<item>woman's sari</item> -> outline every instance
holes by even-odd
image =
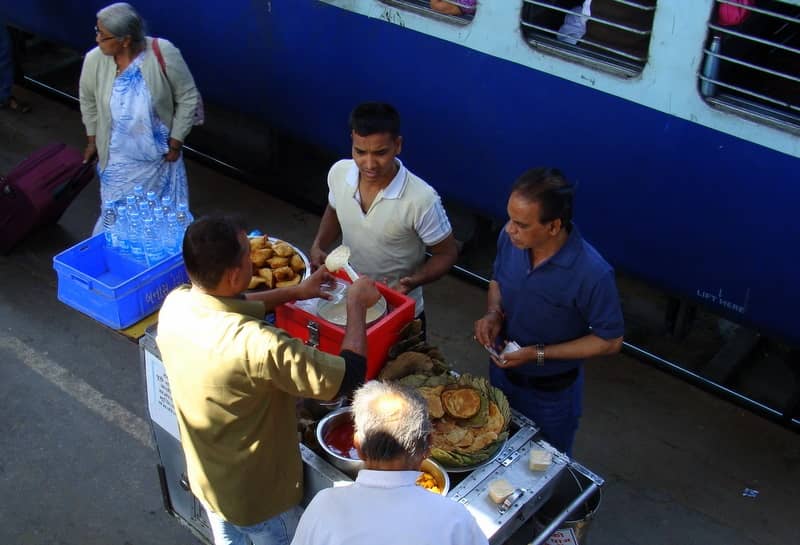
[[[188,202],[188,183],[182,155],[174,162],[167,162],[164,157],[169,150],[169,129],[159,118],[152,104],[151,95],[140,69],[143,55],[139,55],[115,81],[110,100],[112,123],[108,162],[104,170],[99,171],[101,203],[109,199],[123,205],[126,195],[132,194],[135,185],[141,185],[145,192],[154,191],[159,199],[165,195],[172,196],[172,203]],[[102,222],[99,218],[94,230],[95,235],[102,230]]]

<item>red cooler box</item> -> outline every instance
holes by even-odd
[[[389,288],[377,282],[376,287],[387,302],[387,314],[367,327],[367,380],[375,378],[385,363],[389,349],[398,341],[400,330],[414,318],[415,303],[413,299]],[[295,337],[328,353],[339,354],[345,331],[343,327],[328,321],[294,303],[286,303],[275,308],[276,325]],[[344,274],[336,274],[338,278],[350,282]]]

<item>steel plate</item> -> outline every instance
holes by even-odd
[[[347,321],[346,318],[346,296],[340,300],[335,302],[324,300],[320,300],[317,310],[317,314],[322,318],[330,322],[340,326],[345,326]],[[377,303],[367,310],[367,316],[366,325],[368,326],[385,316],[387,311],[387,302],[382,295]]]
[[[311,274],[310,262],[305,254],[301,250],[291,243],[283,239],[268,236],[268,239],[271,243],[282,242],[289,245],[302,260],[305,266],[305,270],[301,276],[301,281],[307,279]],[[270,291],[261,287],[245,290],[249,292]],[[253,267],[253,272],[256,276],[256,269],[254,264]],[[248,239],[258,238],[249,236]]]

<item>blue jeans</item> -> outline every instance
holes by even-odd
[[[214,512],[207,508],[205,508],[213,535],[215,545],[266,545],[289,545],[295,533],[302,511],[300,507],[296,506],[266,521],[250,526],[239,526],[226,521]]]
[[[13,81],[14,71],[12,56],[12,46],[10,36],[4,21],[0,18],[0,104],[5,103],[9,98],[11,94],[11,89]]]
[[[502,390],[508,399],[511,406],[532,420],[540,429],[545,439],[557,449],[571,457],[575,436],[582,411],[583,379],[583,368],[580,369],[578,376],[572,384],[563,390],[555,392],[538,390],[534,388],[518,386],[509,382],[503,370],[490,362],[490,380],[492,385]]]

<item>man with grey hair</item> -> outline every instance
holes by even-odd
[[[410,545],[487,545],[488,541],[473,518],[463,505],[416,485],[420,465],[429,452],[431,427],[426,401],[416,391],[397,384],[370,381],[356,391],[352,406],[355,424],[354,444],[365,465],[352,486],[325,489],[317,494],[307,507],[300,521],[292,545]]]

